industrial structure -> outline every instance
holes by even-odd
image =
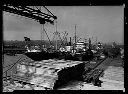
[[[17,14],[23,16],[34,19],[35,20],[41,24],[41,41],[45,40],[44,39],[44,35],[45,33],[49,41],[51,48],[51,49],[46,48],[35,45],[34,46],[30,45],[31,39],[25,36],[24,39],[26,44],[25,48],[27,49],[22,54],[18,55],[18,60],[8,66],[4,66],[4,68],[10,67],[4,71],[3,72],[3,82],[7,84],[14,85],[13,89],[17,87],[23,88],[27,87],[31,90],[56,90],[58,87],[68,83],[69,81],[74,80],[82,81],[88,83],[92,83],[94,86],[101,87],[101,86],[103,82],[98,78],[100,78],[104,75],[104,71],[107,67],[110,62],[108,61],[112,62],[112,58],[108,58],[108,56],[103,53],[103,47],[102,43],[98,42],[95,49],[93,49],[92,44],[91,38],[87,39],[85,40],[87,41],[81,41],[81,38],[78,39],[77,35],[76,26],[75,24],[75,29],[74,38],[70,38],[70,42],[67,41],[68,32],[64,30],[63,37],[60,36],[59,30],[57,30],[57,17],[52,14],[45,6],[39,7],[16,6],[7,4],[6,4],[2,6],[4,11]],[[47,22],[54,24],[54,21],[56,26],[56,31],[54,32],[53,41],[55,41],[55,44],[53,48],[53,44],[50,39],[44,26]],[[46,9],[48,13],[46,13],[42,12],[42,8]],[[120,52],[122,53],[122,57],[120,58],[124,58],[124,49]],[[9,50],[3,50],[7,52],[7,53],[11,51],[16,51],[11,49]],[[6,90],[9,86],[3,88]],[[71,40],[74,39],[74,42]],[[17,50],[20,51],[21,53],[21,50]],[[59,39],[59,44],[58,42]]]

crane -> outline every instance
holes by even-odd
[[[31,8],[33,7],[23,6],[17,6],[9,4],[4,4],[2,7],[3,11],[4,11],[16,14],[30,18],[31,18],[35,20],[41,24],[45,24],[47,22],[51,22],[49,23],[54,24],[54,20],[55,20],[58,18],[52,14],[45,6],[41,6],[44,7],[48,12],[49,13],[45,13],[41,11],[41,7],[40,9],[36,7],[35,9],[35,7]]]
[[[41,41],[43,38],[43,34],[46,34],[48,38],[49,42],[50,40],[46,31],[44,28],[44,24],[47,22],[51,23],[49,24],[54,24],[54,21],[58,18],[54,15],[53,14],[53,13],[49,11],[47,7],[43,6],[42,6],[41,5],[39,9],[37,6],[30,7],[32,6],[17,6],[10,3],[6,3],[2,6],[2,10],[8,12],[16,14],[30,18],[35,20],[41,24]],[[42,10],[42,7],[47,11],[49,13],[44,13]],[[51,42],[50,43],[51,45]]]

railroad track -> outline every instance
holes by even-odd
[[[102,83],[99,79],[99,77],[103,75],[104,69],[98,68],[98,66],[102,64],[104,61],[105,63],[105,60],[109,59],[107,58],[106,58],[102,60],[101,61],[96,63],[97,64],[89,64],[89,62],[87,67],[85,64],[85,70],[82,76],[84,82],[91,83],[92,83],[97,86],[101,86],[101,82]]]

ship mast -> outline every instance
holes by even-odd
[[[75,47],[74,48],[76,49],[76,23],[75,26],[75,46],[74,44]]]
[[[96,37],[96,48],[98,44],[97,41],[97,35]]]
[[[76,24],[75,26],[75,46],[76,44]]]
[[[76,51],[74,51],[76,48],[76,23],[75,26],[75,36],[74,36],[75,38],[75,42],[73,48],[73,53]]]
[[[45,35],[44,30],[44,24],[41,24],[41,48],[43,48],[44,42],[44,33]]]
[[[56,21],[56,35],[57,33],[57,19]],[[57,49],[57,38],[56,40],[56,51]]]
[[[91,49],[91,39],[89,37],[89,49]]]

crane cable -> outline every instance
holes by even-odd
[[[43,31],[45,31],[45,33],[50,43],[51,46],[52,44],[48,35],[44,27],[44,23],[43,26]]]
[[[4,73],[5,73],[12,69],[14,65],[16,65],[22,58],[22,57],[16,61],[11,67],[12,68],[10,68],[3,72]],[[24,60],[24,59],[23,58],[23,60]],[[7,67],[7,66],[6,65],[6,67]]]

